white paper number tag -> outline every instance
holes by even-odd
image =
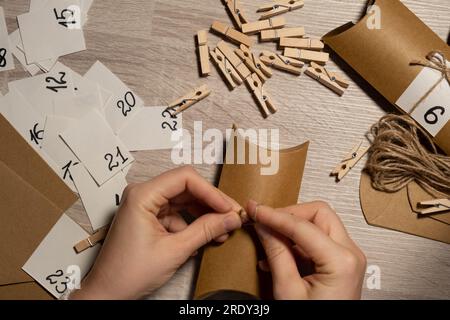
[[[98,60],[85,75],[85,78],[97,83],[106,89],[112,92],[112,96],[107,103],[104,110],[106,119],[116,134],[124,126],[126,122],[133,117],[138,110],[140,108],[144,105],[142,100],[134,93],[116,76],[100,62]]]
[[[181,141],[182,133],[182,114],[180,114],[175,117],[172,116],[175,111],[166,110],[168,107],[146,107],[139,110],[135,116],[119,131],[119,136],[130,151],[156,150],[173,148],[176,145]]]
[[[69,289],[76,289],[93,264],[100,248],[100,245],[94,247],[79,254],[76,253],[73,247],[79,242],[89,237],[89,234],[67,216],[64,213],[58,221],[25,264],[22,269],[32,277],[55,297],[59,298]]]
[[[111,222],[120,203],[123,191],[127,185],[124,173],[121,172],[117,174],[111,179],[99,187],[92,178],[87,171],[82,165],[77,165],[70,169],[75,185],[80,196],[84,207],[89,218],[93,229],[97,230]]]
[[[450,86],[445,78],[441,80],[442,74],[438,71],[431,68],[424,67],[422,71],[418,75],[399,99],[396,104],[414,119],[426,130],[434,137],[438,134],[441,129],[450,121]],[[415,105],[440,79],[440,81],[436,88],[413,110]]]
[[[110,126],[108,125],[99,111],[94,109],[67,130],[61,136],[65,142],[84,165],[99,186],[103,185],[107,181],[135,160],[125,146],[113,132]]]
[[[53,115],[53,99],[57,96],[74,96],[74,88],[71,69],[58,62],[51,71],[50,73],[40,75],[11,82],[8,85],[10,90],[15,89],[23,95],[26,99],[44,118],[48,115]]]
[[[81,51],[86,49],[85,41],[83,32],[81,28],[81,9],[80,0],[48,0],[43,7],[17,17],[19,25],[27,63],[35,63],[44,60],[54,58],[76,52]]]

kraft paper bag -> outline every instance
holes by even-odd
[[[210,245],[205,249],[200,268],[194,298],[199,299],[252,299],[270,296],[270,282],[266,275],[259,274],[257,266],[258,260],[258,242],[252,228],[244,228],[233,233],[225,243],[220,245]],[[252,199],[260,203],[274,207],[282,207],[297,204],[309,143],[308,141],[302,145],[289,149],[279,151],[279,172],[274,175],[261,175],[262,164],[224,164],[220,178],[219,189],[237,201],[244,208],[248,200]],[[236,155],[237,145],[241,143],[245,144],[246,156],[248,160],[248,150],[252,144],[238,134],[229,140],[234,142],[234,155]],[[228,146],[227,153],[232,149],[231,141]],[[257,147],[260,153],[261,148]]]
[[[424,67],[409,65],[414,60],[424,60],[429,52],[438,50],[444,53],[447,59],[450,59],[450,49],[446,43],[427,26],[405,6],[399,0],[377,0],[374,4],[380,8],[381,28],[377,29],[369,29],[367,21],[372,18],[368,14],[356,24],[348,23],[326,34],[322,40],[359,74],[391,103],[395,105],[404,92],[417,77]],[[436,143],[446,153],[450,155],[450,120],[443,127],[434,137]],[[434,83],[428,84],[431,88]],[[397,106],[399,110],[403,112],[401,108]],[[446,106],[449,111],[450,106]]]
[[[4,117],[0,116],[0,258],[0,298],[5,299],[32,299],[51,298],[48,294],[39,286],[21,268],[60,217],[77,199],[75,195],[44,161],[13,128]]]
[[[407,233],[443,242],[450,244],[450,224],[446,223],[442,221],[443,217],[434,216],[420,217],[414,212],[408,196],[408,188],[416,188],[413,186],[409,186],[395,193],[387,193],[375,190],[372,186],[371,178],[368,174],[363,173],[361,178],[360,189],[360,199],[363,212],[367,222],[371,225],[382,227]],[[411,190],[412,193],[418,193],[417,199],[429,200],[426,192],[419,187],[420,190]]]

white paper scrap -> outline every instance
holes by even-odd
[[[127,185],[124,173],[120,172],[111,179],[99,187],[82,164],[76,166],[71,168],[70,171],[84,207],[89,218],[93,229],[97,230],[102,227],[108,225],[112,220],[119,206],[123,191]]]
[[[57,96],[74,96],[74,89],[72,77],[72,70],[66,66],[58,62],[48,74],[44,74],[32,77],[10,82],[8,86],[10,90],[15,89],[23,95],[30,105],[32,105],[44,118],[48,115],[53,115],[53,99]]]
[[[115,75],[105,66],[101,62],[97,61],[85,75],[86,78],[94,82],[101,84],[102,87],[112,92],[112,95],[104,109],[106,119],[116,134],[124,126],[126,122],[130,120],[135,114],[144,104],[142,100],[134,93]]]
[[[145,107],[140,109],[137,113],[119,132],[119,136],[130,151],[157,150],[166,149],[170,149],[178,145],[182,139],[182,114],[177,115],[177,117],[173,117],[173,111],[166,110],[168,107]]]
[[[67,216],[64,213],[59,220],[40,244],[29,259],[25,264],[22,269],[32,277],[56,298],[60,298],[68,289],[75,289],[84,277],[89,271],[95,261],[101,246],[98,245],[81,253],[77,254],[73,247],[79,242],[91,236],[77,224]]]
[[[120,139],[115,135],[110,127],[98,110],[93,110],[78,121],[66,131],[61,134],[61,136],[65,142],[86,168],[99,186],[103,185],[107,181],[120,172],[124,168],[134,161],[133,157]]]
[[[65,55],[85,50],[86,46],[83,31],[81,27],[81,6],[79,0],[48,0],[43,7],[21,15],[17,17],[26,57],[28,63],[35,63],[43,60],[52,59]]]

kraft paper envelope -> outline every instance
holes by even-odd
[[[450,56],[450,47],[437,35],[406,7],[399,0],[376,0],[375,4],[380,10],[381,25],[379,29],[369,29],[367,21],[371,19],[371,15],[367,15],[356,24],[348,23],[330,32],[321,39],[332,49],[360,75],[390,102],[395,105],[406,90],[424,68],[420,66],[411,66],[410,62],[414,60],[424,60],[428,53],[438,50],[443,52],[448,60]],[[450,120],[434,137],[435,141],[446,153],[450,155]],[[430,88],[435,84],[430,83]]]
[[[197,299],[233,299],[270,297],[270,290],[264,275],[260,275],[257,268],[258,259],[257,242],[252,234],[252,228],[238,230],[233,233],[225,243],[220,245],[212,245],[206,248],[203,255],[194,296]],[[261,175],[261,163],[255,164],[224,164],[220,178],[219,189],[237,201],[241,206],[245,206],[249,199],[274,207],[284,207],[297,203],[306,159],[309,141],[302,145],[289,149],[279,151],[279,172],[274,175]],[[248,155],[250,143],[238,134],[234,146],[236,152],[238,143],[244,143],[246,147],[246,159]]]
[[[10,298],[35,299],[49,297],[21,268],[61,215],[65,211],[76,201],[76,197],[64,183],[45,162],[2,116],[0,116],[0,258],[0,299],[6,299]]]
[[[408,189],[414,187],[411,185],[395,193],[387,193],[375,190],[372,186],[370,176],[363,172],[361,179],[360,192],[361,205],[367,222],[371,225],[382,227],[407,233],[439,241],[450,244],[450,224],[446,223],[443,219],[448,219],[449,214],[424,217],[420,217],[413,211],[408,194]],[[427,196],[425,191],[421,189],[417,186],[412,192],[418,194],[415,196],[420,201],[429,200],[430,195]]]

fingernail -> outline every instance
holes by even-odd
[[[225,228],[226,231],[229,232],[233,231],[240,228],[241,226],[241,220],[238,214],[234,213],[226,216],[223,221]]]
[[[247,224],[249,222],[250,218],[246,211],[242,208],[241,208],[238,213],[239,216],[241,220],[242,225],[243,224]]]
[[[249,200],[247,205],[249,212],[248,212],[251,219],[254,219],[252,220],[256,221],[256,217],[257,213],[258,204],[257,202],[253,200]]]

